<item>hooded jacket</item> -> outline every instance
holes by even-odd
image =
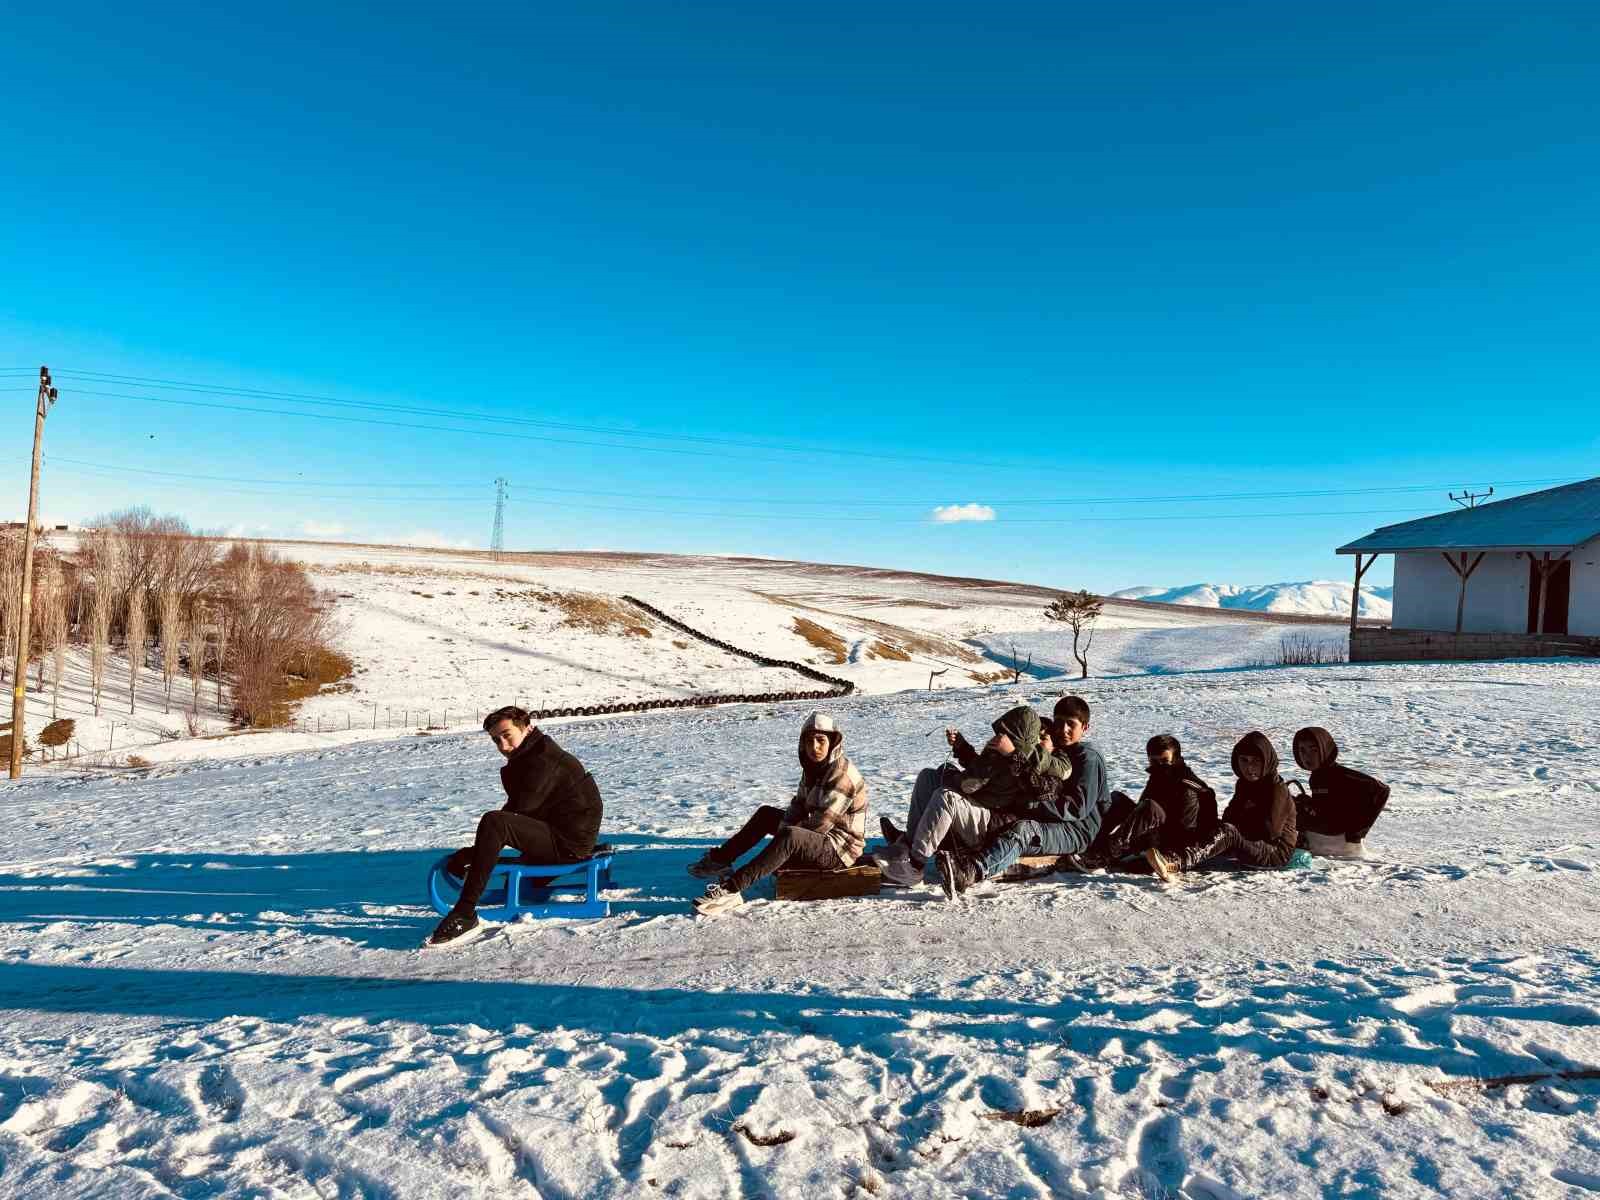
[[[944,784],[981,808],[1019,815],[1043,796],[1051,798],[1072,773],[1072,763],[1064,755],[1047,752],[1041,744],[1041,723],[1037,713],[1027,706],[1015,706],[991,724],[995,733],[1006,735],[1013,744],[1013,752],[1008,755],[991,748],[977,752],[959,733],[952,750],[963,769]]]
[[[1177,846],[1197,836],[1209,836],[1218,826],[1218,809],[1215,791],[1201,779],[1179,754],[1171,765],[1156,763],[1149,766],[1149,780],[1141,796],[1141,801],[1148,800],[1163,810],[1161,842],[1162,846]]]
[[[1309,771],[1311,796],[1297,802],[1299,830],[1328,835],[1342,835],[1349,841],[1360,841],[1370,829],[1390,797],[1390,787],[1374,777],[1337,763],[1338,746],[1327,730],[1321,727],[1307,727],[1297,732],[1293,742],[1296,763]],[[1311,741],[1319,750],[1321,762],[1314,770],[1303,759],[1302,740]]]
[[[519,746],[501,767],[500,778],[508,799],[503,810],[540,819],[549,826],[557,850],[565,860],[578,861],[591,855],[601,824],[603,808],[598,786],[576,757],[559,746],[536,726],[530,729]]]
[[[830,838],[844,866],[851,866],[864,850],[868,789],[857,769],[843,753],[844,735],[832,718],[814,711],[807,719],[799,735],[798,754],[802,772],[800,782],[784,816],[784,823],[821,833]],[[813,732],[823,732],[829,739],[829,753],[822,763],[812,763],[806,754],[805,743]]]
[[[1279,774],[1279,758],[1269,739],[1260,731],[1252,731],[1244,736],[1233,749],[1232,764],[1235,775],[1239,775],[1239,760],[1243,754],[1250,753],[1260,757],[1263,763],[1262,778],[1252,782],[1239,778],[1234,795],[1222,817],[1223,822],[1233,825],[1246,840],[1267,842],[1293,849],[1297,841],[1296,810],[1285,783]]]

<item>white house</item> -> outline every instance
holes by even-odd
[[[1393,613],[1390,628],[1357,627],[1352,613],[1351,660],[1383,659],[1537,657],[1574,654],[1600,654],[1600,476],[1585,481],[1384,527],[1337,550],[1355,556],[1357,584],[1379,554],[1395,554]]]

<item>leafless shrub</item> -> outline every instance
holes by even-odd
[[[1329,663],[1342,663],[1348,660],[1347,653],[1336,639],[1313,639],[1309,634],[1298,633],[1284,636],[1280,642],[1278,665],[1317,665]]]
[[[220,598],[231,657],[233,712],[238,723],[254,726],[277,724],[287,719],[288,675],[307,671],[321,677],[323,663],[332,653],[324,646],[328,613],[301,565],[283,559],[255,542],[232,545],[218,567],[216,590]],[[347,674],[349,660],[342,660]]]
[[[189,737],[193,738],[200,736],[203,726],[196,708],[190,708],[184,712],[185,728]]]

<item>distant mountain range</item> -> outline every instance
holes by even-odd
[[[1133,587],[1112,593],[1112,598],[1140,600],[1189,606],[1314,615],[1342,615],[1349,614],[1352,584],[1346,582],[1308,581],[1249,586],[1207,583],[1169,588],[1147,586]],[[1359,616],[1383,620],[1392,617],[1392,587],[1362,587]]]

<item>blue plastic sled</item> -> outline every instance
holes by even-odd
[[[597,845],[589,858],[575,862],[552,864],[529,864],[515,858],[502,858],[491,872],[489,882],[475,912],[482,918],[505,923],[525,914],[535,918],[602,918],[610,916],[610,902],[600,898],[600,888],[612,886],[611,868],[615,851],[608,845]],[[430,903],[441,916],[449,912],[460,895],[461,885],[445,870],[448,854],[435,863],[427,880]],[[582,899],[552,900],[557,891],[583,891]]]

